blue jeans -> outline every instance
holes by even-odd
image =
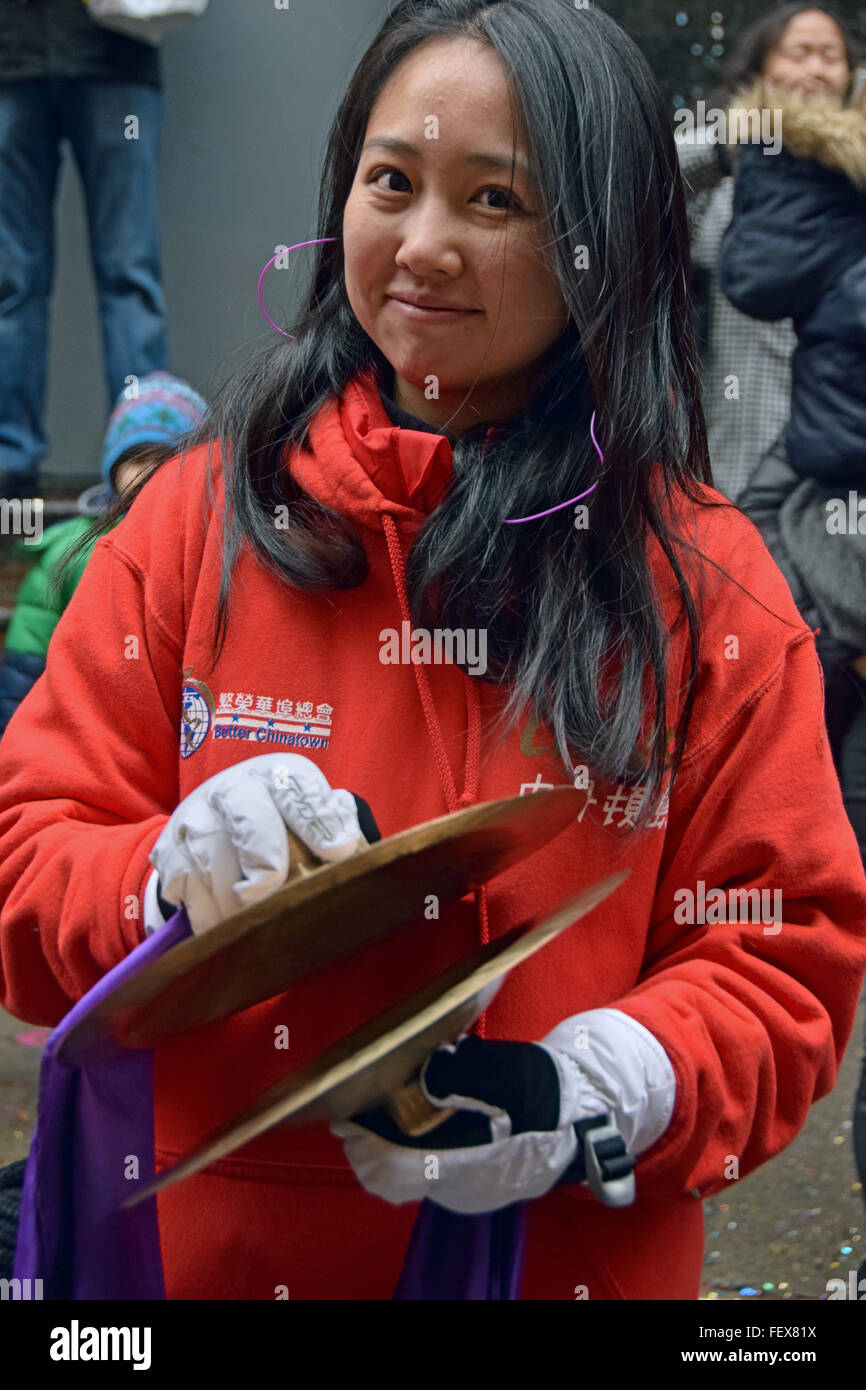
[[[162,109],[162,92],[148,85],[119,82],[51,79],[0,84],[0,470],[24,482],[36,482],[38,464],[47,449],[43,422],[48,338],[48,310],[54,271],[53,213],[61,138],[68,138],[81,175],[87,208],[92,262],[97,286],[108,394],[112,405],[130,376],[166,368],[165,304],[161,285],[156,176]],[[125,138],[135,128],[128,118],[138,118],[138,139]]]

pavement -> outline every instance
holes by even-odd
[[[841,1277],[845,1282],[866,1256],[864,1241],[864,1200],[854,1163],[851,1119],[866,1030],[866,1007],[861,1000],[857,1021],[834,1091],[813,1106],[803,1131],[781,1155],[705,1203],[707,1241],[700,1298],[719,1301],[827,1299],[827,1280]],[[48,1030],[22,1023],[0,1010],[0,1166],[26,1156],[35,1123],[40,1055]]]
[[[827,1281],[842,1278],[846,1283],[866,1257],[864,1196],[854,1161],[852,1114],[863,1055],[863,1042],[866,1031],[866,999],[864,995],[834,1090],[813,1106],[803,1130],[781,1154],[744,1179],[705,1202],[706,1243],[701,1298],[730,1301],[740,1299],[780,1301],[792,1299],[822,1300],[828,1298]]]

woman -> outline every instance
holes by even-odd
[[[614,898],[508,978],[473,1036],[433,1057],[427,1087],[440,1103],[457,1096],[458,1146],[417,1149],[362,1125],[270,1133],[159,1198],[160,1237],[169,1298],[388,1298],[399,1276],[420,1194],[451,1212],[497,1211],[530,1198],[522,1298],[696,1298],[703,1252],[702,1198],[779,1152],[803,1124],[811,1101],[831,1088],[851,1028],[865,962],[866,885],[823,737],[820,676],[812,639],[755,530],[710,489],[689,311],[685,208],[662,98],[640,53],[609,17],[556,0],[490,5],[478,0],[405,1],[394,8],[350,81],[325,157],[314,280],[294,343],[278,344],[230,385],[213,418],[221,448],[200,447],[160,469],[95,555],[52,643],[46,676],[12,720],[0,756],[0,936],[6,1008],[38,1022],[52,1021],[159,923],[158,895],[184,903],[198,932],[284,879],[287,855],[276,829],[293,814],[276,790],[267,740],[294,728],[295,768],[319,812],[317,835],[336,855],[365,839],[362,797],[384,837],[460,806],[573,782],[586,792],[576,821],[530,861],[436,919],[268,1003],[156,1049],[156,1155],[163,1166],[283,1071],[273,1029],[288,1026],[295,1066],[450,962],[617,867],[632,871]],[[637,1201],[612,1211],[583,1182],[566,1181],[577,1154],[576,1123],[608,1113],[637,1161]],[[443,665],[395,665],[384,659],[387,630],[411,623],[486,634],[485,680]],[[783,921],[724,921],[703,906],[705,888],[781,891]],[[191,688],[214,703],[212,719],[180,726]],[[112,612],[90,616],[95,593],[111,592]],[[560,505],[591,489],[587,512]],[[123,911],[146,896],[142,922]],[[130,635],[144,659],[124,659]]]

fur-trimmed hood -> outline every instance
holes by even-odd
[[[737,110],[781,111],[781,117],[773,115],[773,133],[781,139],[782,147],[795,157],[810,159],[846,175],[855,185],[866,190],[866,115],[856,107],[841,107],[825,96],[806,97],[800,92],[760,82],[735,94],[729,103],[728,144],[738,144],[737,123],[732,122],[730,112]]]

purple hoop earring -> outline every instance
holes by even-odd
[[[294,340],[294,336],[282,329],[275,323],[266,310],[263,299],[263,284],[266,273],[272,264],[281,256],[290,254],[292,251],[313,245],[336,241],[340,238],[330,237],[302,242],[278,252],[267,262],[260,275],[258,283],[258,302],[263,314],[271,326],[284,336]]]
[[[516,524],[541,518],[563,508],[571,506],[594,491],[598,484],[598,479],[589,488],[575,497],[544,511],[521,518],[505,519],[504,524]],[[596,438],[594,429],[597,412],[593,411],[590,423],[590,432],[591,438],[602,464],[604,464],[604,456]]]

